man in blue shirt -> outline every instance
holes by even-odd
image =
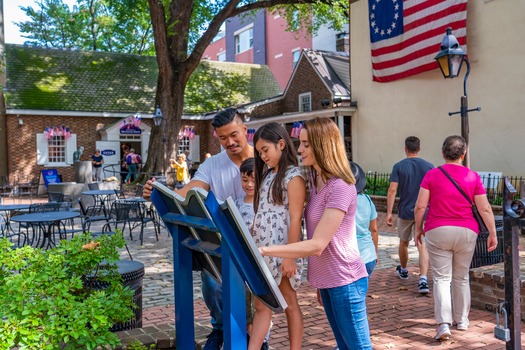
[[[387,195],[387,211],[386,224],[393,227],[393,218],[392,213],[395,200],[396,192],[399,192],[398,217],[398,234],[400,241],[398,250],[400,262],[396,269],[397,275],[402,279],[409,279],[408,271],[406,267],[408,260],[408,249],[409,243],[412,239],[415,227],[414,212],[415,203],[417,199],[421,182],[427,171],[433,168],[432,164],[418,156],[420,149],[420,139],[414,136],[408,136],[405,141],[405,153],[407,157],[394,165],[390,178],[390,184]],[[423,243],[417,245],[419,256],[420,277],[418,285],[419,294],[427,294],[429,290],[427,279],[427,275],[429,266],[429,259],[424,240]]]

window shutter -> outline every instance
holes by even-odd
[[[200,162],[200,139],[199,135],[195,135],[194,139],[189,141],[189,148],[190,154],[189,158],[190,158],[192,162]]]
[[[36,152],[37,156],[37,164],[40,165],[44,165],[48,163],[48,142],[46,138],[44,133],[38,133],[36,136],[36,142],[37,148]]]
[[[70,138],[66,140],[66,163],[68,164],[72,164],[74,163],[73,159],[73,155],[74,153],[77,149],[77,138],[76,134],[71,134]]]

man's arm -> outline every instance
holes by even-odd
[[[390,185],[387,194],[387,211],[386,222],[387,226],[393,226],[393,215],[392,217],[393,208],[395,201],[395,197],[397,192],[398,184],[397,182],[390,182]]]
[[[175,189],[174,192],[183,197],[185,197],[188,191],[191,189],[196,187],[204,189],[204,190],[209,191],[210,188],[208,184],[202,181],[198,180],[193,180],[183,187],[184,188],[179,189]],[[147,181],[143,188],[143,192],[142,196],[146,199],[150,199],[152,191],[153,191],[153,183],[156,179],[152,179]]]

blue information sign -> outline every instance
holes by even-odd
[[[60,178],[58,174],[57,169],[45,169],[47,170],[42,170],[42,175],[45,183],[46,189],[50,183],[61,183]]]

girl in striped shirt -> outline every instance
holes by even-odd
[[[339,350],[354,349],[372,349],[366,309],[366,296],[368,288],[368,274],[359,253],[356,235],[355,214],[357,206],[357,196],[354,177],[347,159],[343,141],[337,126],[330,118],[317,118],[306,122],[300,133],[300,142],[299,151],[303,164],[310,169],[310,192],[304,215],[307,229],[307,240],[290,244],[265,246],[258,248],[263,256],[275,256],[285,258],[309,257],[307,278],[310,284],[317,289],[318,301],[324,306],[327,318],[334,333]]]

